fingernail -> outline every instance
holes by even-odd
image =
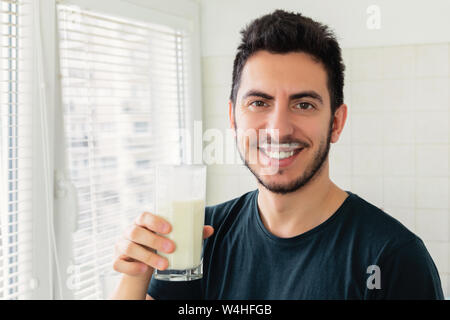
[[[169,252],[171,248],[171,246],[170,242],[167,242],[167,241],[163,243],[163,245],[164,251]]]
[[[157,265],[159,269],[163,269],[165,266],[165,262],[163,260],[159,260],[157,263]]]
[[[162,231],[164,232],[168,232],[169,230],[169,225],[167,223],[163,223],[162,226]]]

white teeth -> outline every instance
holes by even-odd
[[[292,148],[294,149],[299,147],[301,145],[298,143],[286,143],[284,144],[261,144],[260,147],[264,149],[268,149],[270,147],[274,149],[285,148]]]
[[[289,151],[291,152],[269,152],[265,153],[271,158],[278,159],[284,159],[290,157],[294,154],[294,151]]]

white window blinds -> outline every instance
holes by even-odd
[[[58,5],[58,14],[62,96],[64,112],[65,134],[67,141],[70,177],[77,190],[79,206],[77,229],[73,236],[73,268],[78,271],[73,295],[75,299],[106,298],[103,291],[102,275],[111,272],[114,255],[114,243],[123,230],[139,213],[152,208],[153,176],[152,166],[158,162],[179,163],[184,156],[185,147],[181,144],[180,131],[185,127],[186,93],[186,48],[189,44],[187,34],[166,26],[156,25],[79,9],[72,6]]]
[[[1,151],[0,188],[0,299],[25,299],[30,298],[30,285],[32,266],[32,210],[31,206],[32,188],[32,136],[30,85],[30,62],[29,58],[31,49],[29,40],[30,22],[30,5],[27,1],[11,0],[0,0],[0,59],[1,63],[0,80],[0,147]]]

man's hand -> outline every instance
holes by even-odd
[[[152,274],[154,269],[163,270],[168,267],[168,262],[166,258],[156,254],[156,251],[171,253],[175,250],[175,243],[171,240],[162,235],[155,234],[167,234],[171,232],[172,228],[171,224],[166,220],[149,212],[144,212],[137,217],[132,225],[126,229],[121,239],[116,243],[115,248],[116,258],[113,265],[113,269],[118,272],[133,276],[140,276]],[[213,226],[204,226],[203,237],[205,239],[211,236],[214,232]]]

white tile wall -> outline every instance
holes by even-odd
[[[384,124],[383,129],[383,145],[407,145],[415,143],[415,130],[414,113],[411,111],[405,111],[401,112],[397,111],[389,112],[385,111],[383,115],[383,120]]]
[[[352,49],[352,55],[350,59],[352,73],[350,76],[351,79],[355,81],[374,80],[372,79],[381,80],[383,76],[383,48],[363,48],[356,51]]]
[[[407,79],[413,77],[415,73],[415,66],[414,59],[415,61],[414,46],[395,46],[393,47],[385,47],[381,48],[382,61],[381,66],[382,71],[383,75],[383,79]]]
[[[382,87],[382,95],[381,99],[383,104],[380,107],[388,114],[398,111],[403,114],[407,111],[411,110],[411,106],[414,105],[414,93],[415,83],[413,79],[407,78],[408,79],[400,78],[395,79],[386,79],[380,80]],[[392,69],[390,73],[392,75]]]
[[[444,145],[417,145],[416,149],[417,169],[417,176],[424,177],[444,177],[449,175],[449,150],[448,146]]]
[[[351,99],[353,111],[353,114],[358,113],[371,111],[378,112],[384,104],[383,102],[384,98],[383,91],[384,85],[381,81],[377,80],[378,81],[373,80],[371,81],[360,81],[351,83]]]
[[[417,111],[415,114],[415,135],[416,143],[430,144],[437,143],[448,145],[449,139],[449,126],[448,112],[439,111]]]
[[[429,78],[416,78],[414,86],[414,109],[418,111],[443,111],[448,112],[448,108],[450,100],[449,95],[450,82],[448,77],[433,77]]]
[[[407,208],[409,209],[414,208],[414,201],[416,189],[414,184],[415,180],[414,177],[410,177],[406,176],[402,177],[396,176],[383,176],[383,206],[387,206],[393,208],[399,207],[400,208]]]
[[[333,173],[333,175],[351,175],[351,147],[346,145],[341,146],[339,142],[330,146],[329,156],[332,157],[333,161],[329,163],[329,171]]]
[[[449,44],[437,44],[435,45],[425,45],[417,46],[416,51],[416,75],[419,77],[437,76],[448,77],[449,65]]]
[[[450,187],[450,161],[449,157],[450,137],[450,99],[449,95],[450,81],[450,59],[449,44],[412,45],[372,48],[345,48],[343,52],[346,69],[345,102],[348,106],[347,121],[339,141],[330,147],[330,178],[343,189],[352,191],[396,218],[424,241],[439,270],[445,295],[450,298]],[[230,91],[233,56],[203,57],[203,77],[204,119],[206,128],[217,127],[223,129],[228,127],[228,96]],[[250,172],[242,165],[210,166],[208,173],[207,204],[214,204],[231,199],[256,188],[256,181]]]
[[[415,173],[415,145],[383,145],[383,176],[387,177],[398,176],[407,176],[412,177]]]
[[[355,145],[351,147],[352,153],[352,173],[355,175],[374,175],[381,176],[383,172],[383,147],[380,145]]]
[[[438,241],[447,242],[450,240],[448,231],[449,219],[448,211],[444,209],[423,209],[419,208],[416,213],[416,217],[417,227],[416,231],[419,236],[425,241]]]
[[[330,173],[330,177],[334,183],[344,190],[352,191],[352,176],[350,175],[343,175],[335,174],[331,175]]]
[[[416,197],[416,206],[420,208],[447,209],[449,209],[449,181],[448,177],[425,177],[416,177],[416,186],[417,190]]]
[[[351,140],[352,144],[359,145],[371,145],[376,144],[380,145],[383,141],[384,125],[383,113],[370,112],[361,114],[357,113],[352,115],[353,122]]]

